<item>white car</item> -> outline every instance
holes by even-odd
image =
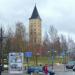
[[[3,68],[4,66],[4,70],[8,70],[8,65],[6,64],[4,64]]]

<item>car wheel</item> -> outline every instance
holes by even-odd
[[[72,70],[75,71],[75,69]]]

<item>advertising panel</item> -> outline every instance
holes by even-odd
[[[9,53],[9,73],[15,74],[16,73],[23,73],[23,53],[19,52],[21,53]]]

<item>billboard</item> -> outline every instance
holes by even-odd
[[[19,52],[21,53],[9,53],[9,73],[14,74],[18,73],[17,74],[19,73],[23,73],[23,53]]]

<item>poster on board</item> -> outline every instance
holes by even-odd
[[[19,52],[21,53],[9,53],[9,73],[14,74],[15,74],[18,73],[16,74],[20,73],[18,74],[23,73],[23,53]]]

